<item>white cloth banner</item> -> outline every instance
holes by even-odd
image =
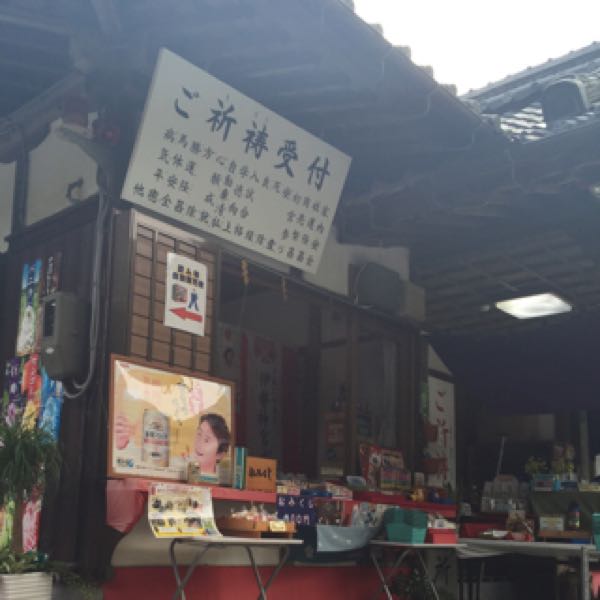
[[[428,485],[442,487],[449,483],[456,490],[456,458],[454,385],[450,382],[430,376],[428,380],[428,402],[429,406],[428,415],[429,424],[437,430],[436,440],[427,444],[426,451],[431,459],[436,460],[439,467],[436,473],[430,473],[428,477]]]

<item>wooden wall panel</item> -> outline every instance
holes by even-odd
[[[215,285],[216,253],[199,238],[195,239],[189,234],[150,218],[144,217],[132,211],[132,239],[131,256],[132,277],[130,309],[127,319],[128,338],[127,353],[151,361],[184,368],[206,374],[210,373],[212,364],[211,357],[212,339],[216,292]],[[197,336],[163,326],[167,252],[174,252],[206,264],[208,273],[205,336]]]

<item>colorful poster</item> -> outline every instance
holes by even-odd
[[[39,370],[40,370],[39,356],[37,353],[31,355],[28,360],[24,363],[23,372],[23,378],[21,388],[22,392],[26,395],[26,401],[25,410],[23,416],[23,421],[31,427],[35,427],[39,418],[41,406],[42,380]]]
[[[22,522],[23,548],[23,552],[36,551],[38,547],[39,537],[39,529],[42,504],[42,496],[40,495],[25,503]]]
[[[317,270],[351,163],[350,157],[173,53],[161,49],[121,196],[126,200],[279,262],[313,273]]]
[[[158,483],[150,485],[148,504],[148,518],[153,534],[158,538],[193,537],[220,537],[221,535],[216,525],[214,514],[210,488],[205,487]]]
[[[10,501],[5,507],[0,507],[0,550],[6,547],[10,544],[12,537],[14,507],[14,502]]]
[[[24,360],[19,358],[14,358],[7,361],[5,367],[4,387],[2,409],[2,417],[10,424],[20,421],[26,405],[26,396],[21,389],[23,377],[23,364]]]
[[[174,328],[198,335],[203,336],[205,331],[206,309],[206,296],[208,273],[206,265],[191,259],[172,253],[167,253],[167,260],[165,290],[165,305],[164,322],[165,326]]]
[[[45,370],[42,367],[42,383],[41,410],[39,420],[39,427],[45,429],[50,433],[55,440],[58,440],[60,428],[60,423],[63,400],[63,386],[61,382],[50,379]]]
[[[219,472],[232,470],[232,449],[235,445],[232,427],[232,383],[220,380],[194,377],[175,371],[168,371],[149,364],[142,364],[123,357],[112,357],[112,384],[110,408],[109,475],[153,477],[175,480],[186,480],[189,463],[193,462],[208,481],[217,481]]]
[[[39,292],[42,261],[39,259],[33,263],[24,265],[22,274],[20,308],[19,321],[16,352],[17,356],[24,356],[33,352],[35,348],[39,303]]]
[[[455,489],[456,483],[456,462],[454,383],[433,377],[428,377],[428,420],[425,427],[430,431],[425,451],[424,467],[427,473],[427,484],[436,487],[443,487],[449,484]]]

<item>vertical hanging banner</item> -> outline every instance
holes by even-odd
[[[166,49],[161,49],[122,193],[124,199],[296,268],[313,273],[317,270],[348,172],[351,158]]]
[[[165,309],[164,322],[165,326],[174,328],[198,335],[203,336],[205,332],[206,309],[207,267],[203,264],[188,258],[172,253],[167,253],[167,261],[165,291]]]
[[[428,380],[429,401],[428,418],[428,426],[433,433],[428,441],[425,451],[428,457],[423,462],[430,466],[428,474],[428,485],[440,487],[450,484],[455,490],[456,482],[456,459],[454,383],[430,376]]]

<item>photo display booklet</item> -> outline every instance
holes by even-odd
[[[221,537],[215,521],[210,487],[205,487],[166,483],[154,483],[149,486],[148,515],[149,523],[156,538],[195,537]]]

